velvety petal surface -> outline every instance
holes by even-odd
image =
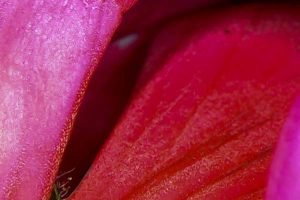
[[[151,48],[141,76],[137,85],[138,89],[131,104],[121,118],[117,126],[96,159],[92,167],[70,199],[213,199],[261,199],[264,193],[271,155],[291,105],[299,89],[300,61],[299,41],[300,25],[299,7],[282,5],[249,5],[247,6],[209,11],[171,23],[158,34]]]
[[[0,199],[47,199],[52,188],[59,161],[68,138],[69,133],[75,114],[86,84],[85,80],[89,78],[112,34],[120,20],[121,14],[132,2],[87,0],[64,0],[60,1],[28,0],[21,1],[15,0],[8,1],[0,0],[0,7],[0,141]],[[125,3],[121,7],[120,2]]]

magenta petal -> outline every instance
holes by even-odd
[[[267,200],[296,200],[300,199],[300,97],[296,103],[292,110],[289,118],[282,133],[277,149],[271,169],[271,174],[268,187],[267,196]]]
[[[33,0],[12,0],[8,1],[0,0],[0,137],[0,199],[31,199],[47,199],[53,183],[59,162],[71,128],[77,105],[85,85],[82,81],[86,80],[104,50],[120,20],[121,14],[133,1],[126,1],[123,8],[119,3],[124,1],[72,0],[53,0],[49,1]]]

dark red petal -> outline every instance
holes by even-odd
[[[248,199],[252,196],[260,198],[265,186],[267,170],[271,154],[294,97],[299,90],[300,60],[299,44],[300,22],[299,6],[271,6],[255,6],[235,7],[185,19],[180,22],[173,23],[158,35],[153,45],[138,86],[140,90],[135,95],[134,99],[110,137],[87,175],[71,199],[198,199],[237,199]]]
[[[227,2],[229,0],[184,0],[186,1],[178,0],[172,0],[171,4],[169,0],[161,0],[153,2],[153,0],[140,0],[124,17],[123,22],[118,31],[117,36],[123,36],[135,32],[146,32],[153,31],[154,28],[170,20],[170,19],[179,15],[189,14],[190,12],[213,5],[223,2]]]
[[[121,8],[122,10],[123,8],[123,12],[127,10],[133,6],[138,0],[116,0],[119,6],[120,4]]]
[[[98,62],[100,56],[110,39],[112,34],[119,22],[123,9],[116,1],[80,0],[43,1],[37,0],[12,1],[0,1],[0,103],[0,199],[46,199],[49,195],[63,150],[67,141],[69,132],[72,125],[74,116],[86,84],[83,80],[88,79],[92,70]]]

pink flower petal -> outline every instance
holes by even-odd
[[[26,0],[22,1],[16,0],[7,1],[1,0],[0,6],[0,97],[0,199],[47,199],[53,183],[59,162],[69,134],[78,105],[86,85],[83,81],[88,79],[99,58],[120,20],[121,14],[125,10],[119,4],[114,1],[82,0],[64,0],[56,1]],[[126,1],[125,8],[132,2]]]
[[[293,200],[300,199],[300,98],[297,102],[291,112],[287,122],[284,128],[276,151],[274,160],[272,164],[270,178],[268,188],[267,196],[266,200]]]

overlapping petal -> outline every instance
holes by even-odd
[[[144,43],[139,36],[134,34],[114,42],[109,46],[104,55],[103,60],[96,70],[91,78],[74,124],[71,137],[66,149],[60,168],[58,175],[57,185],[62,185],[67,182],[66,187],[70,187],[67,192],[69,193],[76,187],[89,168],[95,158],[97,153],[117,122],[122,112],[130,101],[130,96],[141,68],[146,48]],[[73,181],[67,181],[70,176]],[[61,176],[63,174],[67,175]]]
[[[61,162],[60,174],[71,170],[73,181],[69,182],[70,191],[76,187],[97,154],[92,167],[69,199],[238,199],[263,199],[266,191],[266,199],[298,199],[300,194],[298,110],[299,100],[289,112],[300,89],[300,7],[288,5],[252,5],[208,8],[198,11],[199,7],[225,1],[220,0],[204,1],[199,0],[173,1],[171,8],[168,1],[163,0],[156,4],[146,0],[142,0],[126,17],[105,54],[103,62],[94,70],[120,22],[123,15],[137,0],[116,0],[112,1],[84,0],[43,1],[31,0],[19,1],[0,1],[0,121],[0,199],[48,199],[57,174],[58,166]],[[62,155],[69,139],[71,128],[73,133],[62,162]],[[282,131],[274,159],[272,153]],[[79,116],[75,119],[80,104]],[[269,166],[274,161],[269,173]]]

